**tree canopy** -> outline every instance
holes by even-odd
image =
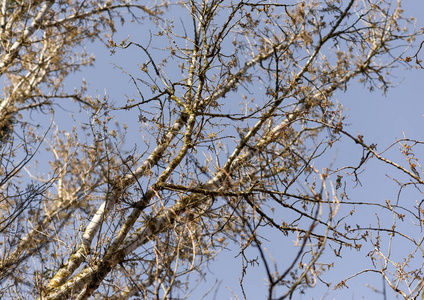
[[[417,155],[424,142],[410,138],[394,139],[393,144],[380,146],[368,140],[365,133],[349,132],[342,101],[336,97],[359,81],[366,89],[388,91],[394,84],[392,74],[394,68],[414,62],[421,67],[420,48],[415,52],[410,49],[420,32],[414,31],[414,19],[403,15],[401,1],[375,0],[236,1],[214,0],[163,1],[152,5],[139,1],[12,1],[2,0],[0,10],[0,74],[3,79],[3,92],[0,101],[0,291],[1,298],[70,299],[175,299],[190,298],[198,284],[208,278],[208,268],[222,252],[236,249],[234,264],[241,264],[238,299],[249,298],[244,277],[259,267],[264,273],[267,299],[289,299],[321,284],[331,289],[344,289],[352,279],[377,273],[389,288],[385,294],[414,299],[423,293],[422,205],[420,201],[400,201],[402,190],[413,189],[422,197],[423,172]],[[97,47],[107,47],[111,53],[138,53],[130,58],[132,69],[116,66],[131,84],[134,91],[122,90],[120,99],[90,94],[84,79],[76,89],[70,79],[95,64],[95,58],[85,48],[93,44]],[[399,186],[399,194],[396,201],[350,198],[348,186],[360,185],[361,176],[371,158],[393,169],[390,175]],[[325,277],[353,250],[368,258],[373,267],[329,283]],[[360,150],[354,164],[337,164],[343,154],[334,155],[334,150],[343,141],[352,141]],[[398,147],[405,158],[397,162],[386,154]],[[128,27],[139,29],[141,38],[134,35],[121,39]],[[210,283],[209,289],[200,292],[210,298],[218,287]],[[364,209],[375,214],[374,220],[360,218]],[[112,74],[99,74],[99,80]]]

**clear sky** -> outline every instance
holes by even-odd
[[[407,137],[424,140],[424,95],[423,91],[424,77],[424,70],[400,67],[392,72],[399,84],[396,88],[390,89],[385,97],[380,91],[369,92],[358,84],[351,84],[346,93],[338,93],[337,98],[347,112],[350,133],[363,135],[366,142],[376,143],[379,151],[394,142],[398,138],[402,138],[404,133]],[[128,77],[112,65],[114,63],[122,67],[127,71],[137,73],[140,51],[134,48],[130,48],[124,51],[118,51],[116,55],[110,56],[109,51],[101,43],[86,47],[97,56],[95,68],[78,73],[75,80],[76,85],[83,76],[88,82],[90,92],[103,96],[105,92],[116,103],[125,104],[126,100],[125,93],[130,97],[135,94],[135,90]],[[216,279],[219,283],[218,294],[211,293],[204,299],[236,299],[235,294],[242,300],[242,295],[239,288],[239,281],[241,266],[239,259],[233,259],[237,252],[237,247],[230,250],[224,250],[218,257],[217,261],[210,264],[207,279],[193,295],[192,299],[196,299],[213,285]],[[375,160],[369,163],[361,177],[362,186],[352,189],[349,194],[351,199],[372,199],[383,204],[386,199],[395,202],[399,188],[385,173],[393,174],[394,170]],[[308,290],[304,295],[294,299],[384,299],[381,294],[376,293],[366,286],[367,282],[381,291],[383,282],[379,276],[362,276],[347,283],[350,288],[336,291],[330,290],[327,296],[327,289],[321,285],[315,289]],[[364,268],[369,262],[365,251],[357,252],[351,251],[336,261],[336,267],[326,275],[326,279],[334,283]],[[266,294],[263,266],[254,266],[245,278],[248,299],[263,299]],[[337,162],[341,165],[347,161],[357,161],[360,157],[360,149],[350,140],[337,145]],[[406,15],[416,16],[418,28],[424,27],[424,0],[402,0]],[[132,24],[122,33],[118,33],[122,39],[129,35],[133,40],[148,38],[148,31],[139,25]],[[266,246],[273,249],[272,253],[281,253],[281,257],[274,258],[279,261],[295,249],[286,249],[276,240],[271,237],[272,243]],[[401,201],[417,201],[417,195],[404,193]],[[362,218],[373,218],[373,213],[363,212]],[[393,152],[391,157],[402,160],[401,155]],[[131,148],[131,137],[128,137],[128,147]],[[411,49],[408,53],[412,55],[415,51]],[[394,247],[404,247],[400,244]]]

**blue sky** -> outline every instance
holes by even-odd
[[[398,138],[402,138],[404,133],[408,137],[424,141],[424,100],[422,88],[424,81],[424,70],[400,67],[392,72],[399,82],[398,86],[389,90],[386,96],[379,91],[370,92],[358,84],[351,84],[346,92],[337,94],[337,100],[343,105],[348,116],[348,131],[354,134],[359,133],[363,135],[366,142],[377,144],[379,150],[389,145]],[[114,103],[124,105],[126,101],[125,94],[132,97],[136,92],[128,77],[112,64],[118,65],[133,74],[138,72],[137,64],[143,63],[139,49],[131,48],[111,56],[108,49],[99,43],[87,47],[87,51],[92,51],[96,56],[96,67],[76,74],[73,80],[77,86],[83,76],[89,85],[89,93],[102,96],[106,93]],[[237,299],[234,295],[242,298],[239,286],[241,267],[240,261],[233,258],[237,254],[236,247],[231,250],[224,250],[208,268],[207,283],[203,282],[193,296],[193,300],[208,290],[217,279],[220,283],[218,293],[211,293],[204,299]],[[381,204],[386,200],[395,201],[399,188],[386,174],[394,174],[393,169],[372,159],[366,167],[366,171],[361,176],[362,186],[350,190],[350,199],[373,199]],[[321,285],[315,289],[308,290],[306,294],[294,299],[383,299],[382,295],[377,294],[367,287],[365,283],[370,283],[378,289],[382,289],[381,276],[361,276],[347,283],[351,288],[335,291],[330,290],[326,297],[327,289]],[[325,277],[330,281],[335,282],[358,271],[369,263],[364,252],[349,251],[340,259],[336,260],[336,267]],[[262,266],[256,266],[251,268],[245,279],[246,288],[248,299],[264,299],[266,289],[263,279],[264,275]],[[337,145],[337,163],[342,165],[348,161],[358,161],[360,151],[359,147],[349,140]],[[417,17],[417,28],[424,27],[424,1],[416,0],[403,0],[405,14]],[[116,37],[117,42],[129,35],[132,40],[149,38],[149,33],[143,26],[132,24]],[[278,253],[283,244],[273,239],[268,246],[273,254]],[[413,192],[402,194],[402,201],[416,201],[418,196]],[[281,256],[275,260],[284,260],[284,256],[297,249],[281,248]],[[402,156],[397,151],[389,152],[390,157],[401,160]],[[365,212],[360,216],[372,219],[374,214]],[[128,149],[132,147],[130,135],[127,142]],[[136,114],[130,117],[126,114],[125,119],[137,118]],[[117,116],[125,112],[116,112]],[[408,53],[415,53],[412,48]],[[401,243],[397,247],[404,247]]]

